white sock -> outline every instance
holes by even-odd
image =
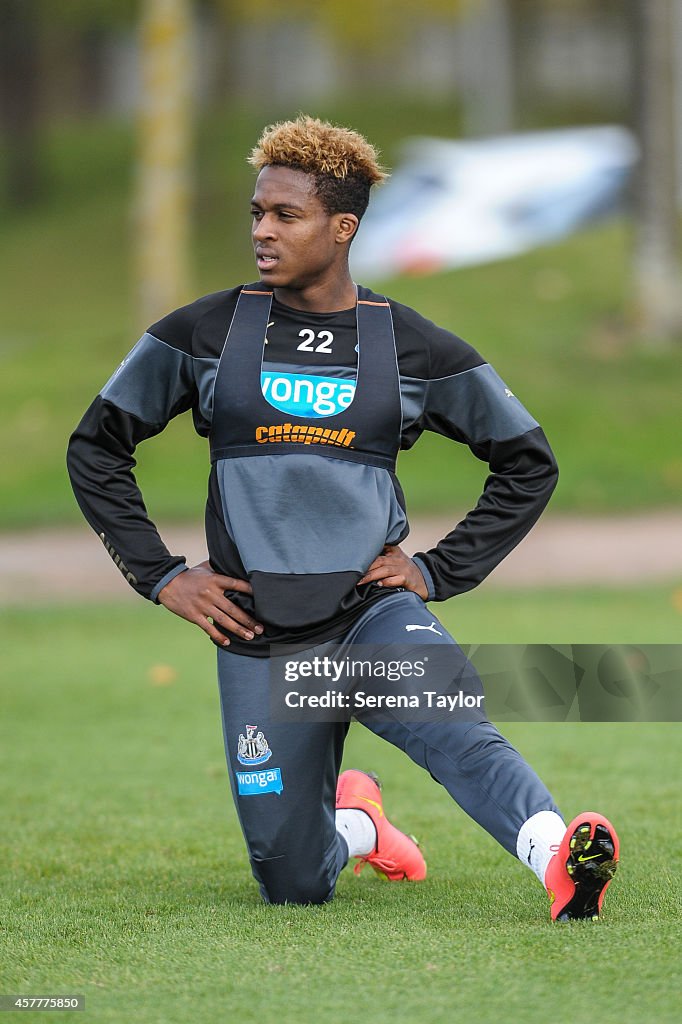
[[[376,828],[371,818],[366,812],[356,809],[341,809],[336,811],[336,830],[344,839],[348,847],[349,857],[369,855],[374,850],[377,840]]]
[[[524,824],[519,831],[517,839],[517,856],[520,861],[531,868],[543,885],[547,867],[566,831],[566,825],[558,813],[551,811],[541,811],[530,817]]]

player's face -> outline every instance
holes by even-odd
[[[251,206],[253,220],[252,237],[260,279],[274,288],[301,291],[316,285],[337,274],[344,258],[345,251],[342,222],[345,215],[327,213],[315,191],[315,181],[313,176],[302,171],[279,166],[266,166],[259,173]]]

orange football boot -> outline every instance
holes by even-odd
[[[545,885],[550,899],[552,920],[562,922],[580,919],[596,920],[600,914],[605,893],[616,870],[619,857],[619,839],[613,826],[603,815],[593,812],[584,812],[576,817],[569,825],[557,851],[550,861],[545,874]]]
[[[369,815],[376,828],[377,840],[374,852],[358,858],[353,872],[358,875],[367,862],[380,875],[390,881],[420,881],[426,877],[426,864],[415,839],[403,833],[389,822],[384,812],[379,780],[375,775],[356,770],[347,770],[341,774],[338,780],[336,796],[336,809],[360,809]]]

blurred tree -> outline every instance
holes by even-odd
[[[654,344],[682,339],[682,276],[680,263],[676,168],[678,134],[680,127],[675,112],[675,41],[682,24],[677,24],[675,8],[679,6],[678,0],[631,0],[632,24],[635,56],[633,77],[635,121],[641,149],[641,159],[635,187],[635,232],[633,264],[637,327],[642,338]]]
[[[287,0],[286,4],[273,5],[272,0],[210,0],[217,10],[237,21],[251,21],[257,24],[274,21],[295,23],[304,20],[316,25],[333,40],[335,45],[344,51],[344,65],[348,82],[355,88],[380,88],[384,78],[385,61],[395,61],[395,42],[422,27],[426,18],[451,22],[466,10],[473,10],[489,0],[423,0],[418,5],[412,0]]]
[[[10,205],[25,206],[34,200],[40,191],[41,179],[39,152],[40,102],[39,81],[39,54],[40,44],[39,11],[35,0],[2,0],[0,7],[0,127],[5,140],[5,195]]]
[[[0,130],[5,138],[4,177],[4,192],[9,205],[25,206],[36,200],[44,189],[46,174],[41,158],[41,133],[43,122],[43,111],[50,84],[45,75],[49,62],[47,58],[56,37],[69,37],[74,43],[67,51],[70,55],[80,50],[80,65],[85,65],[84,57],[92,55],[94,39],[100,39],[105,31],[121,26],[130,25],[138,0],[62,0],[58,5],[51,0],[0,0]],[[89,74],[82,75],[85,88],[92,83],[92,61]]]
[[[191,0],[142,0],[140,28],[141,82],[138,128],[139,144],[136,220],[136,244],[141,322],[146,325],[189,298],[189,266],[192,121],[192,91],[191,54],[193,29]]]
[[[287,0],[287,4],[273,5],[272,0],[212,0],[217,8],[235,17],[256,19],[271,18],[289,19],[304,17],[317,21],[330,29],[334,37],[349,46],[371,51],[385,43],[389,43],[396,32],[405,31],[415,18],[422,19],[427,15],[451,19],[464,9],[476,7],[483,0],[423,0],[417,5],[411,0]]]
[[[451,56],[451,65],[466,66],[466,74],[452,75],[453,84],[458,76],[466,84],[459,98],[464,108],[464,125],[471,135],[513,130],[516,120],[516,84],[517,68],[515,39],[516,0],[423,0],[418,5],[412,0],[292,0],[275,7],[270,0],[206,0],[210,5],[237,21],[250,20],[257,24],[272,23],[273,19],[294,24],[303,20],[317,26],[344,51],[343,60],[347,81],[353,88],[386,89],[387,70],[391,79],[397,53],[404,52],[404,43],[415,38],[426,29],[460,23],[459,44]]]
[[[462,20],[464,33],[462,55],[469,65],[468,86],[463,95],[464,131],[471,135],[494,134],[511,131],[516,127],[517,73],[518,69],[515,54],[516,35],[514,24],[517,17],[516,7],[511,0],[479,0],[475,5],[470,4]]]

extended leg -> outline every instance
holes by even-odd
[[[559,813],[549,791],[519,753],[487,719],[482,710],[475,721],[470,714],[463,721],[446,710],[439,714],[436,710],[428,721],[420,721],[408,710],[398,710],[362,716],[362,724],[403,750],[442,784],[461,807],[512,854],[517,856],[517,838],[523,823],[540,811]],[[416,595],[402,592],[373,606],[356,625],[352,642],[384,649],[389,658],[392,644],[403,656],[409,645],[415,660],[434,647],[447,647],[446,657],[439,657],[440,666],[447,665],[447,678],[426,677],[424,688],[447,692],[467,661],[459,646]]]
[[[549,792],[530,766],[482,713],[478,721],[462,721],[447,712],[428,721],[416,721],[408,710],[363,716],[363,724],[404,751],[446,788],[459,805],[508,850],[531,868],[548,891],[552,905],[551,918],[561,920],[599,916],[604,893],[616,869],[619,854],[616,830],[604,816],[590,811],[578,816],[567,829]],[[392,644],[403,658],[408,634],[414,660],[435,644],[441,648],[436,662],[443,677],[429,679],[429,689],[451,691],[453,680],[459,678],[466,659],[457,644],[416,595],[402,592],[375,605],[357,624],[352,640],[358,644],[373,645],[390,658]]]

